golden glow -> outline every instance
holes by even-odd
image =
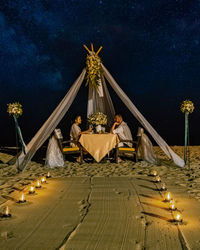
[[[171,210],[175,210],[176,206],[175,208],[175,201],[173,200],[171,200],[169,206],[169,207]]]
[[[165,199],[166,201],[170,201],[172,198],[172,196],[170,192],[167,192],[165,195]]]
[[[161,180],[160,176],[156,176],[155,179],[156,182],[160,182]]]
[[[50,178],[51,176],[49,171],[47,174],[47,178]]]
[[[151,176],[157,176],[157,174],[158,174],[156,170],[151,170],[150,173]]]
[[[165,183],[162,183],[161,185],[161,189],[164,190],[166,190],[166,186]]]
[[[34,186],[30,186],[29,193],[34,193],[35,191],[35,187]]]
[[[4,211],[4,215],[8,216],[10,214],[10,210],[8,206],[7,205]]]
[[[37,180],[37,182],[36,187],[39,188],[41,187],[41,183],[40,180]]]
[[[42,177],[41,178],[41,183],[45,183],[46,181],[46,177],[44,176]]]
[[[182,221],[182,213],[179,211],[175,211],[174,214],[174,219],[179,222]]]
[[[24,193],[21,193],[19,200],[21,202],[25,202],[25,197]]]

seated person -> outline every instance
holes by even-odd
[[[70,140],[73,140],[78,141],[79,136],[82,134],[88,133],[92,131],[92,128],[87,129],[89,130],[83,131],[81,133],[81,128],[79,126],[82,122],[81,116],[79,115],[77,116],[76,116],[75,120],[71,127],[70,132]],[[70,143],[70,146],[73,147],[77,147],[77,145],[73,143]]]
[[[123,118],[121,114],[116,114],[114,118],[114,122],[115,121],[110,131],[110,133],[117,134],[120,140],[133,140],[131,132],[127,124],[123,120]],[[128,142],[124,143],[121,142],[117,145],[120,147],[132,147],[132,143]]]

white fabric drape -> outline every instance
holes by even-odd
[[[95,88],[89,85],[88,100],[87,113],[87,117],[92,114],[96,112],[101,112],[107,115],[108,125],[110,127],[113,121],[114,116],[115,112],[113,104],[108,90],[103,76],[102,74],[99,84],[98,88]]]
[[[47,149],[46,156],[45,165],[51,168],[59,167],[63,167],[64,165],[64,158],[60,148],[58,144],[58,140],[56,138],[54,134],[49,140],[48,146]]]
[[[138,158],[153,164],[158,164],[158,160],[154,151],[153,146],[150,140],[146,134],[144,132],[143,128],[138,128],[138,132],[137,136],[140,136],[140,142],[138,146],[138,150],[137,154]]]
[[[36,152],[48,138],[53,131],[62,119],[71,105],[75,98],[77,94],[84,79],[86,71],[84,68],[82,72],[80,75],[74,83],[68,92],[60,103],[47,120],[35,135],[32,139],[27,146],[26,156],[22,152],[18,159],[18,163],[17,164],[20,170],[23,170],[34,155]]]
[[[155,130],[150,124],[139,111],[136,107],[124,92],[119,86],[111,75],[102,63],[103,72],[105,77],[108,81],[112,87],[119,97],[124,103],[130,111],[135,117],[151,135],[157,143],[169,158],[173,160],[175,164],[181,167],[183,167],[185,164],[184,160],[179,157],[167,144]]]

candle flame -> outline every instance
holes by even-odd
[[[6,206],[5,213],[5,215],[9,215],[10,211],[9,212],[9,208],[10,207]]]
[[[37,187],[40,187],[41,185],[40,180],[37,180]]]
[[[22,193],[20,199],[20,201],[24,201],[24,193]]]
[[[47,175],[47,177],[50,177],[50,172],[48,172]]]
[[[180,211],[176,211],[174,215],[175,220],[178,221],[182,221],[182,215]]]
[[[46,177],[42,177],[41,180],[42,183],[46,182]]]
[[[170,191],[169,193],[168,191],[165,195],[165,199],[166,201],[170,201],[172,199]]]
[[[30,192],[33,193],[35,188],[33,187],[35,186],[31,186],[30,188]]]

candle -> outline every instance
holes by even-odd
[[[41,188],[41,184],[40,180],[37,180],[36,187],[37,188]]]
[[[169,204],[169,209],[172,210],[176,210],[175,203],[174,199],[173,201],[172,199]]]
[[[46,177],[48,178],[52,177],[51,176],[50,172],[48,172]]]
[[[30,186],[29,193],[30,194],[34,194],[35,192],[35,187],[34,186]]]
[[[169,193],[168,191],[165,195],[165,201],[168,201],[169,202],[172,198],[170,191]]]
[[[156,183],[161,182],[161,180],[160,176],[156,176],[155,178],[155,182],[158,182]]]
[[[157,174],[158,174],[156,170],[151,170],[150,173],[151,176],[157,176]]]
[[[166,186],[165,182],[164,184],[163,182],[161,185],[161,192],[163,189],[163,191],[167,189]]]
[[[177,211],[174,212],[173,217],[174,215],[174,220],[178,222],[182,222],[183,218],[182,220],[182,213],[181,212],[177,210]]]
[[[3,212],[1,216],[2,217],[11,217],[11,215],[10,210],[8,206],[6,206],[5,208],[4,206]]]
[[[22,192],[19,199],[19,203],[23,203],[26,202],[24,193]]]
[[[41,178],[41,183],[46,183],[46,177],[44,176],[42,177]]]

